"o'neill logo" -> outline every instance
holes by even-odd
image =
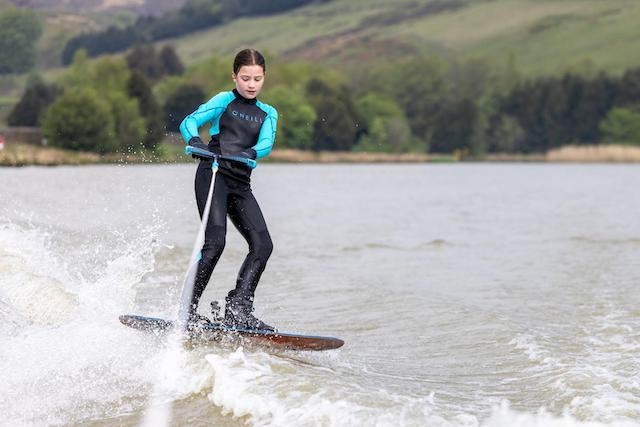
[[[238,110],[232,110],[232,114],[236,117],[241,119],[247,121],[258,123],[263,123],[263,118],[256,116],[237,111]]]

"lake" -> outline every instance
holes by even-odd
[[[510,164],[465,164],[360,165],[262,164],[254,171],[252,185],[270,229],[275,249],[256,292],[256,315],[283,331],[338,336],[347,342],[340,350],[312,353],[218,346],[174,349],[163,339],[123,327],[117,316],[127,312],[175,319],[184,274],[189,264],[199,223],[193,192],[195,164],[0,168],[0,426],[79,425],[302,426],[640,426],[640,196],[640,167],[632,165]],[[223,302],[246,253],[246,245],[237,231],[230,226],[225,251],[202,300],[204,314],[211,299]]]

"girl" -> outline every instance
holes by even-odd
[[[189,312],[189,323],[210,321],[197,313],[199,300],[224,249],[226,232],[227,216],[249,244],[249,252],[240,269],[235,288],[227,294],[224,321],[229,326],[248,329],[276,330],[252,315],[255,289],[273,248],[272,242],[264,219],[250,186],[251,169],[244,163],[220,158],[201,256],[197,270]],[[277,123],[277,113],[274,108],[257,100],[265,79],[265,59],[257,50],[246,49],[239,52],[234,59],[232,78],[235,83],[235,90],[217,94],[184,119],[180,126],[181,135],[188,144],[198,148],[207,150],[217,155],[259,159],[268,155],[274,143]],[[195,192],[199,213],[202,218],[213,173],[211,158],[201,158],[195,177]],[[199,137],[199,128],[206,123],[210,123],[211,140],[206,146]],[[212,302],[214,321],[221,321],[217,314],[217,305]]]

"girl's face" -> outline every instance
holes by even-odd
[[[265,74],[263,68],[259,65],[246,65],[241,67],[237,73],[232,73],[232,77],[236,85],[236,88],[240,95],[247,99],[253,99],[258,96],[263,86]]]

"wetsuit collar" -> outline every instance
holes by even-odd
[[[239,94],[239,92],[234,87],[233,91],[232,91],[235,97],[240,100],[244,103],[254,105],[252,104],[256,104],[257,98],[249,99],[245,98]]]

